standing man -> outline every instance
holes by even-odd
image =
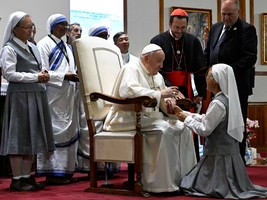
[[[150,42],[159,45],[163,50],[166,56],[163,65],[161,72],[165,80],[166,85],[178,86],[180,91],[187,97],[194,101],[200,108],[203,98],[207,97],[206,96],[206,87],[205,74],[206,70],[205,59],[200,41],[193,35],[186,32],[188,24],[188,14],[184,10],[180,9],[175,9],[171,14],[169,21],[169,30],[158,35],[152,38]],[[199,159],[199,153],[198,136],[194,134],[195,149],[198,161]],[[190,110],[193,112],[195,110]]]
[[[53,132],[56,149],[52,154],[47,155],[43,154],[39,154],[37,158],[37,174],[40,175],[46,176],[46,184],[60,185],[70,183],[75,169],[75,163],[78,141],[78,132],[76,91],[75,84],[78,80],[75,67],[72,51],[62,39],[66,34],[68,27],[68,22],[66,17],[61,14],[54,14],[48,18],[47,23],[48,35],[39,41],[37,45],[41,55],[42,65],[50,74],[50,79],[46,85],[50,111],[52,120]]]
[[[66,34],[67,38],[67,45],[68,43],[71,49],[72,47],[71,45],[73,40],[80,38],[82,33],[82,29],[79,23],[75,22],[71,24],[70,23],[69,28]]]
[[[80,172],[87,173],[88,173],[90,168],[89,155],[89,137],[86,116],[79,88],[80,88],[78,81],[76,84],[76,94],[77,108],[78,128],[79,135],[78,138],[78,144],[75,162],[75,170]],[[76,39],[80,39],[82,32],[82,28],[80,24],[76,22],[70,24],[68,30],[66,34],[67,38],[67,43],[69,47],[73,50],[72,46],[72,42]],[[102,128],[102,123],[101,126]]]
[[[215,24],[211,27],[207,44],[207,47],[204,52],[207,62],[208,66],[218,63],[224,63],[229,65],[233,68],[236,80],[244,123],[246,125],[247,112],[248,100],[248,96],[252,94],[252,89],[254,85],[254,66],[256,62],[257,58],[257,39],[256,30],[254,26],[240,19],[239,16],[240,8],[238,0],[223,0],[221,6],[221,13],[223,21]],[[245,164],[244,158],[246,145],[246,137],[247,135],[245,131],[244,134],[243,140],[240,144],[240,152]]]
[[[129,62],[134,60],[138,60],[139,59],[135,56],[129,53],[129,39],[128,35],[124,32],[117,32],[113,37],[114,44],[120,49],[122,57],[123,63],[124,65]]]
[[[165,79],[166,85],[170,85],[179,86],[179,90],[187,97],[191,98],[196,103],[200,103],[205,96],[206,92],[205,71],[206,71],[205,64],[205,60],[200,42],[197,38],[191,34],[186,33],[188,22],[188,15],[184,10],[180,9],[175,9],[171,14],[169,21],[169,30],[156,36],[152,38],[150,42],[159,45],[163,50],[166,56],[163,65],[161,72]],[[194,86],[197,88],[192,88]]]

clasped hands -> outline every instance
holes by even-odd
[[[183,111],[180,107],[176,105],[176,101],[179,99],[181,99],[185,98],[183,94],[179,91],[179,88],[175,86],[171,86],[161,91],[161,94],[163,98],[165,98],[166,105],[167,109],[167,111],[169,114],[173,114],[178,117],[178,118],[180,121],[184,121],[185,119],[189,114]]]
[[[176,105],[176,101],[180,99],[184,99],[185,98],[183,94],[180,92],[178,87],[176,86],[170,86],[172,87],[168,87],[161,91],[161,95],[163,99],[164,99],[166,103],[167,111],[170,114],[174,114],[174,108]]]
[[[38,74],[38,82],[43,83],[45,83],[49,81],[50,80],[50,76],[47,70],[44,70],[39,73]]]

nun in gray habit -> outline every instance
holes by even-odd
[[[217,198],[236,199],[267,198],[267,189],[260,186],[253,185],[248,176],[243,161],[239,152],[239,143],[243,138],[244,127],[235,79],[232,67],[225,64],[216,64],[211,67],[206,77],[207,89],[213,93],[214,97],[210,104],[206,113],[202,115],[185,112],[178,107],[175,109],[177,117],[188,127],[198,134],[205,137],[205,141],[204,154],[197,165],[182,179],[180,187],[186,195]]]
[[[34,177],[30,175],[35,154],[42,152],[51,152],[55,149],[50,115],[45,84],[51,78],[47,71],[41,69],[41,61],[39,52],[36,46],[28,41],[31,37],[32,32],[34,25],[30,16],[24,12],[18,11],[11,14],[7,23],[3,40],[3,47],[0,53],[0,64],[3,76],[8,82],[7,94],[5,104],[0,152],[0,155],[6,155],[9,157],[13,175],[10,189],[14,191],[33,191],[44,188],[44,186],[36,182]]]

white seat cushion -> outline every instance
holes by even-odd
[[[134,163],[134,137],[136,133],[135,131],[130,131],[126,132],[101,132],[94,135],[95,149],[95,160],[97,161],[114,162],[121,162]]]

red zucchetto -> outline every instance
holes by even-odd
[[[178,9],[180,8],[173,10],[171,14],[171,16],[181,16],[188,17],[188,14],[186,13],[187,12],[182,9]]]

